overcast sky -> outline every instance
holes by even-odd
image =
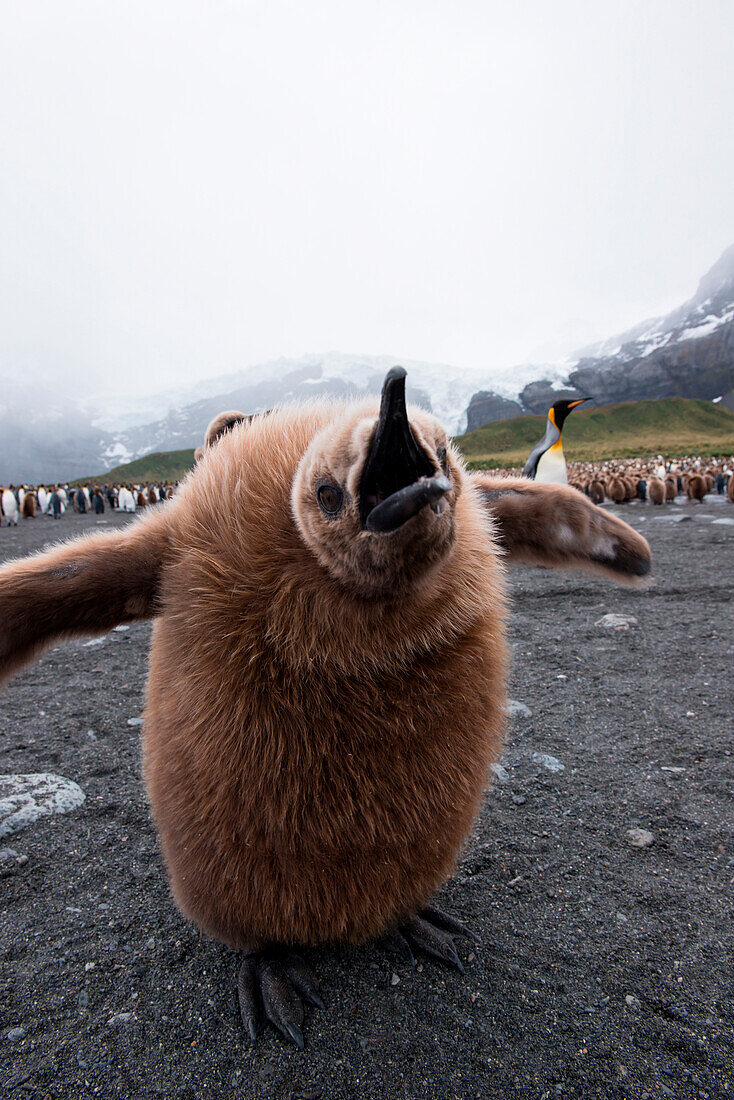
[[[0,44],[0,376],[40,374],[70,388],[153,390],[230,371],[276,356],[331,350],[392,355],[488,369],[562,353],[678,305],[734,237],[734,4],[729,0],[643,0],[504,2],[489,0],[310,0],[298,3],[279,0],[2,0]]]

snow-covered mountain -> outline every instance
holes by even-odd
[[[386,371],[398,362],[408,370],[408,398],[435,413],[453,435],[491,421],[530,412],[544,412],[560,394],[584,394],[602,404],[653,397],[682,396],[727,399],[734,386],[734,246],[730,247],[701,281],[693,299],[664,317],[645,322],[618,337],[583,350],[563,362],[470,370],[388,356],[351,355],[334,352],[277,360],[152,396],[108,396],[75,401],[55,388],[39,387],[15,378],[0,380],[0,484],[65,480],[92,475],[154,451],[177,450],[199,446],[208,422],[220,411],[233,407],[249,413],[280,403],[324,396],[347,397],[379,393]]]
[[[287,359],[283,358],[203,382],[194,386],[150,396],[108,396],[76,402],[70,399],[48,400],[48,390],[8,380],[0,384],[0,484],[63,480],[92,475],[152,452],[191,448],[200,445],[208,422],[223,409],[236,408],[248,413],[280,403],[326,397],[347,398],[379,393],[387,370],[399,362],[408,370],[407,398],[434,413],[455,433],[466,428],[466,411],[472,394],[487,380],[482,372],[462,371],[447,365],[425,363],[388,356],[361,356],[333,352]]]
[[[554,364],[549,368],[538,365],[531,372],[535,376],[517,391],[511,403],[504,400],[507,395],[497,387],[473,395],[468,411],[468,426],[470,430],[492,420],[520,415],[527,412],[542,413],[560,396],[590,396],[600,405],[625,401],[677,396],[713,400],[719,398],[734,408],[734,251],[732,245],[701,280],[694,297],[665,316],[646,321],[621,335],[582,350],[564,364]]]
[[[321,355],[309,355],[294,359],[280,359],[244,371],[207,381],[196,388],[196,395],[161,395],[122,412],[119,407],[92,411],[91,421],[100,429],[111,434],[112,441],[105,451],[104,459],[116,463],[129,460],[154,450],[173,450],[200,445],[207,423],[222,409],[233,408],[253,412],[291,401],[301,402],[320,397],[350,398],[379,393],[387,370],[398,360],[385,356],[353,356],[334,352]],[[455,432],[466,425],[466,411],[471,395],[483,380],[482,374],[458,371],[450,366],[421,363],[402,359],[408,373],[407,393],[410,400],[435,413]],[[165,415],[151,422],[149,409],[167,406]],[[144,416],[144,403],[148,409],[148,417]]]

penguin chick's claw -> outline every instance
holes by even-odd
[[[463,937],[478,942],[478,938],[454,917],[433,906],[428,906],[399,927],[396,931],[383,938],[382,943],[389,949],[404,955],[408,955],[412,961],[412,949],[418,950],[445,963],[463,973],[464,968],[455,950],[454,937]]]
[[[301,1028],[304,1016],[303,999],[319,1009],[324,1007],[317,980],[305,962],[295,953],[270,949],[248,952],[241,965],[238,976],[238,994],[240,1011],[245,1029],[254,1041],[266,1022],[271,1023],[285,1039],[292,1041],[301,1050],[305,1047]]]

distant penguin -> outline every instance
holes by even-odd
[[[37,491],[38,501],[40,510],[44,515],[48,510],[48,504],[50,495],[44,486],[40,486]]]
[[[622,503],[627,499],[628,487],[623,479],[617,475],[610,478],[607,487],[607,494],[614,503]]]
[[[144,726],[144,776],[176,903],[201,930],[244,953],[238,983],[241,1016],[253,1039],[267,1020],[301,1048],[304,1001],[321,1005],[316,978],[295,951],[298,945],[353,942],[383,937],[461,968],[454,938],[467,934],[458,920],[428,904],[430,897],[449,876],[474,820],[502,740],[506,667],[504,561],[584,570],[631,584],[643,580],[650,567],[649,547],[640,535],[569,487],[470,474],[436,418],[405,403],[405,370],[388,372],[379,406],[372,400],[287,407],[232,427],[210,443],[171,501],[117,530],[97,533],[0,568],[0,678],[21,667],[57,638],[105,632],[117,624],[155,616]]]
[[[30,490],[27,490],[24,495],[21,507],[21,513],[24,518],[35,518],[36,510],[36,502],[34,493]]]
[[[734,473],[730,473],[728,477],[727,485],[726,490],[726,494],[729,502],[734,504]]]
[[[662,480],[658,476],[653,476],[649,479],[648,486],[648,498],[651,504],[656,505],[662,505],[665,501],[665,486]]]
[[[664,483],[665,485],[665,502],[672,502],[675,500],[677,493],[677,479],[675,475],[669,475],[666,476]]]
[[[12,525],[17,526],[19,510],[15,494],[11,487],[2,491],[2,510],[8,526]]]
[[[687,478],[686,485],[686,493],[690,501],[696,500],[702,501],[707,492],[706,483],[703,477],[697,473],[693,473]]]
[[[566,463],[563,451],[561,437],[563,425],[570,411],[589,399],[582,398],[574,400],[565,400],[554,402],[548,413],[545,436],[532,450],[523,470],[523,476],[542,483],[568,484],[568,477]]]
[[[122,486],[119,491],[118,496],[118,506],[121,511],[129,512],[133,512],[136,510],[135,499],[130,489],[126,486]]]
[[[595,478],[591,481],[589,493],[590,497],[594,504],[598,505],[604,502],[605,496],[605,491],[603,483],[600,479]]]

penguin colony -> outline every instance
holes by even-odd
[[[734,503],[734,456],[727,460],[711,460],[706,464],[699,458],[683,459],[678,466],[663,463],[662,458],[653,463],[639,460],[633,463],[606,462],[599,466],[586,463],[572,463],[570,478],[562,450],[554,456],[560,483],[568,483],[584,492],[596,504],[602,504],[607,498],[619,504],[632,499],[646,499],[653,504],[669,503],[682,493],[695,502],[703,498],[686,489],[692,474],[702,474],[706,487],[706,494],[716,492]],[[101,514],[108,508],[115,511],[133,512],[172,497],[178,485],[165,483],[134,485],[82,486],[82,503],[75,488],[58,486],[48,489],[44,486],[0,487],[0,524],[17,525],[18,515],[25,519],[40,514],[62,516],[67,509],[90,511]],[[202,457],[209,442],[237,423],[250,421],[254,415],[229,411],[219,415],[207,429],[207,441],[195,453],[196,462]],[[564,423],[566,414],[554,414],[555,420]],[[520,469],[503,472],[520,476]],[[558,464],[558,457],[563,458],[563,467]],[[8,512],[3,509],[4,494]],[[662,500],[658,483],[662,484]],[[57,510],[54,514],[54,493]]]
[[[103,514],[106,509],[133,512],[139,509],[171,498],[176,488],[171,483],[147,484],[138,486],[128,485],[90,486],[71,487],[67,485],[57,485],[49,489],[43,485],[36,487],[24,485],[19,488],[10,485],[7,490],[0,485],[0,521],[5,520],[7,526],[17,525],[18,515],[25,519],[34,518],[39,514],[52,515],[57,519],[69,509],[77,512]]]
[[[582,490],[596,504],[602,504],[607,496],[614,504],[637,498],[659,505],[675,499],[678,490],[685,493],[689,501],[702,501],[705,495],[716,489],[719,494],[726,492],[729,499],[734,499],[731,468],[723,464],[702,467],[701,460],[696,460],[689,469],[681,471],[665,466],[660,455],[655,465],[605,463],[600,471],[588,464],[576,464],[577,470],[570,481],[562,443],[562,428],[570,412],[589,399],[582,398],[573,400],[558,400],[549,409],[544,437],[532,450],[522,472],[522,476],[546,483],[570,484]]]
[[[381,401],[276,409],[267,416],[233,418],[210,431],[199,462],[171,501],[115,532],[95,533],[0,569],[0,678],[8,677],[56,639],[103,632],[119,624],[155,617],[143,733],[145,780],[175,901],[198,928],[244,954],[237,983],[242,1018],[253,1039],[266,1020],[301,1047],[304,1003],[322,1004],[316,979],[294,949],[304,944],[362,942],[378,936],[460,966],[453,939],[466,931],[454,918],[430,906],[430,897],[449,875],[474,819],[502,740],[505,697],[504,560],[591,571],[624,583],[639,583],[650,570],[649,546],[641,536],[571,487],[469,474],[435,418],[404,403],[405,372],[396,367],[386,378]]]
[[[646,502],[652,505],[664,505],[682,497],[693,503],[702,502],[708,494],[723,496],[734,504],[734,456],[728,459],[711,459],[691,458],[665,463],[661,457],[655,460],[609,460],[602,463],[571,462],[567,469],[568,484],[582,492],[596,504],[602,504],[606,500],[620,504],[635,500]],[[519,469],[508,468],[502,472],[509,477],[519,475]]]

